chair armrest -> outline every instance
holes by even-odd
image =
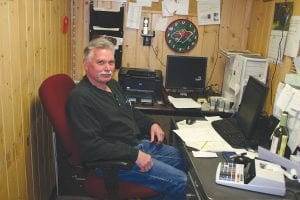
[[[123,170],[129,170],[133,167],[134,163],[133,161],[129,161],[109,160],[97,160],[95,161],[83,162],[83,167],[87,169],[92,169],[99,168],[101,169],[103,173],[103,177],[106,189],[108,193],[108,199],[118,199],[119,184],[118,183],[118,170],[122,169]]]
[[[113,168],[122,169],[129,170],[133,167],[134,163],[133,161],[128,161],[110,160],[94,160],[96,161],[91,161],[83,162],[83,166],[86,168]]]

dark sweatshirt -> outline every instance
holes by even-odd
[[[139,138],[144,134],[150,134],[151,127],[154,122],[152,119],[141,112],[131,107],[127,101],[121,88],[115,80],[112,80],[106,84],[112,89],[112,93],[107,92],[97,88],[91,84],[86,76],[83,78],[72,91],[68,100],[67,107],[67,115],[70,122],[78,144],[81,158],[82,161],[91,161],[100,159],[109,160],[125,159],[126,160],[136,161],[138,153],[138,150],[133,147],[138,144]]]

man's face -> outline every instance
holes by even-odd
[[[114,52],[110,50],[106,49],[93,49],[91,53],[90,58],[84,61],[84,67],[87,75],[89,79],[93,84],[98,85],[98,84],[102,85],[107,83],[112,77],[112,73],[114,72],[115,66]]]

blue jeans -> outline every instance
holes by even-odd
[[[185,194],[187,179],[186,172],[186,163],[184,158],[181,152],[177,149],[171,146],[163,144],[158,145],[154,143],[151,143],[147,140],[143,140],[134,148],[136,148],[152,156],[153,164],[151,169],[147,172],[140,172],[139,166],[135,165],[130,171],[120,170],[118,176],[120,180],[124,180],[144,185],[160,193],[160,195],[150,199],[152,200],[156,199],[165,200],[185,200]],[[97,170],[97,175],[101,176],[101,170]]]

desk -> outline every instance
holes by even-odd
[[[275,196],[261,193],[253,192],[245,190],[241,190],[236,188],[219,185],[215,183],[215,174],[217,167],[217,163],[224,161],[223,157],[220,155],[216,158],[197,158],[193,157],[191,150],[184,144],[176,134],[171,134],[172,140],[172,144],[177,147],[181,149],[186,155],[189,165],[189,177],[191,180],[197,197],[202,200],[206,199],[221,200],[227,199],[234,200],[245,200],[249,199],[256,200],[264,199],[265,200],[270,199],[274,200],[279,199],[296,199],[293,193],[287,190],[297,190],[297,192],[300,192],[300,184],[294,181],[290,181],[286,179],[286,187],[287,189],[286,196],[284,197]],[[175,122],[183,119],[179,117],[174,117],[172,121],[174,128],[176,127]]]
[[[134,107],[139,110],[145,113],[145,114],[158,115],[180,116],[198,117],[211,116],[216,116],[216,115],[220,116],[224,118],[229,117],[233,114],[231,113],[222,112],[216,111],[204,111],[200,109],[179,109],[175,108],[169,103],[160,104],[156,103],[152,103],[154,104],[133,104]]]
[[[201,109],[194,109],[196,108],[190,109],[178,109],[173,106],[169,101],[168,99],[168,95],[164,88],[163,87],[162,97],[160,101],[159,102],[155,101],[151,104],[139,103],[133,103],[133,106],[137,109],[145,113],[145,114],[156,115],[180,116],[197,117],[212,116],[216,116],[216,115],[220,116],[224,118],[229,117],[233,114],[232,113],[222,112],[215,110],[204,111],[200,108]],[[192,99],[197,100],[196,96]]]

